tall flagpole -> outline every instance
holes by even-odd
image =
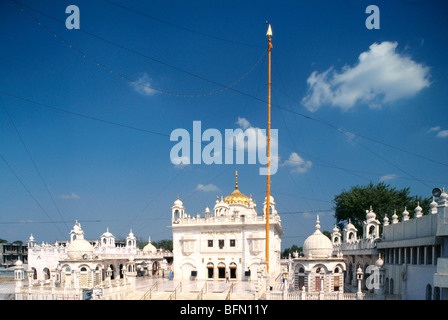
[[[271,40],[272,33],[271,26],[270,23],[267,31],[268,41],[268,64],[269,68],[268,75],[268,118],[267,141],[267,185],[266,208],[266,255],[267,273],[269,276],[269,230],[270,208],[270,160],[271,162],[270,155],[270,138],[271,116],[271,51],[272,47]]]

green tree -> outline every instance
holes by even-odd
[[[282,257],[284,258],[288,258],[289,256],[290,253],[292,257],[294,253],[295,252],[297,251],[300,255],[303,251],[303,248],[296,245],[293,245],[289,248],[284,249],[283,254],[282,252]]]
[[[429,209],[431,198],[423,198],[419,196],[411,196],[408,188],[398,190],[382,182],[375,185],[372,182],[366,186],[354,186],[348,191],[343,190],[343,192],[335,196],[333,200],[335,212],[335,216],[338,227],[342,230],[344,225],[350,220],[358,230],[358,235],[361,236],[363,232],[362,223],[366,218],[366,212],[371,206],[376,215],[377,219],[382,223],[386,214],[390,220],[395,210],[401,220],[402,213],[406,208],[412,219],[415,214],[414,210],[419,203],[423,210],[423,214],[427,214]]]
[[[173,240],[169,239],[163,239],[165,240],[156,241],[151,243],[157,248],[160,249],[164,249],[169,251],[173,251]]]

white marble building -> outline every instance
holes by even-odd
[[[377,299],[430,300],[448,300],[448,195],[443,189],[438,200],[433,199],[428,213],[423,213],[419,204],[415,209],[415,217],[411,219],[405,207],[401,222],[395,212],[390,218],[386,216],[381,224],[372,208],[366,211],[366,219],[363,223],[363,237],[358,239],[356,227],[349,222],[344,228],[342,238],[339,230],[336,226],[332,234],[332,241],[335,252],[342,253],[347,265],[345,280],[346,288],[356,290],[358,282],[357,273],[360,269],[363,273],[362,288],[365,292],[374,293]],[[374,274],[374,270],[378,270],[378,274]]]
[[[160,271],[170,269],[165,258],[172,257],[172,253],[156,249],[150,242],[141,250],[137,248],[136,238],[132,232],[126,237],[125,244],[117,244],[114,235],[108,230],[102,234],[99,240],[93,242],[86,240],[80,223],[76,222],[70,233],[70,241],[66,243],[44,244],[38,245],[31,234],[28,244],[28,267],[26,271],[20,260],[16,265],[16,300],[33,299],[82,299],[82,293],[86,290],[95,290],[100,296],[113,299],[120,298],[132,289],[137,275],[152,275]]]
[[[266,210],[266,201],[263,208],[263,215],[257,215],[255,200],[241,193],[238,188],[237,172],[235,190],[228,196],[222,199],[217,198],[213,210],[205,208],[204,215],[190,216],[187,212],[181,200],[177,199],[172,206],[172,220],[174,267],[174,274],[176,279],[206,280],[238,280],[242,281],[257,280],[257,273],[262,271],[265,266]],[[277,275],[280,271],[281,237],[283,233],[280,218],[275,208],[274,197],[270,198],[269,255],[269,275]]]

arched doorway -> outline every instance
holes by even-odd
[[[44,268],[43,271],[43,280],[49,280],[50,278],[50,270],[48,268]]]
[[[152,275],[158,274],[157,273],[159,269],[159,264],[156,260],[154,263],[153,261],[152,268]]]
[[[115,279],[115,269],[113,265],[111,263],[110,266],[109,266],[111,270],[111,278],[112,280]]]
[[[206,267],[207,267],[207,278],[209,279],[213,279],[214,277],[214,267],[213,263],[209,262]]]
[[[226,269],[226,267],[224,263],[222,262],[220,262],[217,267],[218,269],[218,278],[221,279],[225,279]]]
[[[232,264],[231,262],[229,266],[230,274],[230,279],[236,279],[237,277],[237,267],[236,263],[232,262]]]

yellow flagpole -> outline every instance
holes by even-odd
[[[268,41],[268,118],[267,141],[267,185],[266,208],[266,253],[267,274],[269,275],[269,230],[270,208],[270,148],[270,138],[271,116],[271,51],[272,47],[271,40],[272,32],[270,24],[267,31]]]

